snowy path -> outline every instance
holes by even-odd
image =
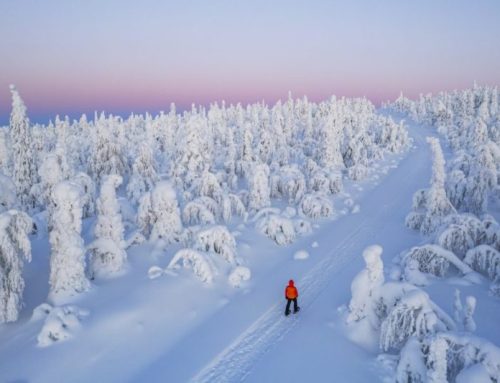
[[[289,333],[301,324],[301,316],[306,312],[312,311],[318,296],[323,293],[334,276],[354,257],[358,257],[365,246],[375,242],[383,245],[387,242],[394,242],[394,235],[400,232],[404,236],[406,230],[401,220],[396,221],[389,231],[385,223],[394,222],[393,215],[404,217],[407,213],[413,192],[420,187],[425,187],[428,182],[430,163],[429,154],[422,134],[414,130],[412,133],[418,148],[410,153],[402,162],[398,168],[392,172],[361,203],[363,207],[356,220],[349,220],[340,229],[342,235],[334,234],[329,241],[332,245],[322,261],[300,279],[297,285],[301,287],[300,301],[303,310],[294,318],[283,317],[283,302],[276,303],[225,349],[192,378],[191,382],[239,382],[245,380],[265,353],[275,346]],[[267,362],[270,365],[287,367],[287,364]],[[307,356],[307,350],[302,349],[298,352]],[[265,370],[264,378],[271,370],[269,366]],[[266,360],[277,360],[266,356]],[[263,381],[261,377],[254,381]],[[399,211],[403,214],[394,214]]]
[[[293,329],[300,319],[300,314],[293,318],[283,317],[283,304],[281,302],[276,304],[264,314],[246,331],[199,373],[191,381],[200,383],[211,382],[235,382],[242,381],[249,372],[256,361],[271,347]],[[300,300],[302,310],[306,311],[327,283],[332,274],[336,272],[350,259],[351,249],[356,242],[365,235],[369,235],[371,230],[368,225],[362,223],[351,235],[347,237],[337,246],[329,251],[328,255],[303,277],[299,281],[298,285],[302,286]]]

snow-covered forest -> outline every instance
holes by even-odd
[[[82,341],[82,351],[96,346],[95,340],[105,336],[114,351],[125,346],[152,348],[128,367],[137,375],[107,365],[113,351],[102,349],[102,361],[91,359],[97,372],[108,371],[110,381],[158,381],[161,368],[154,364],[171,346],[175,351],[176,331],[196,333],[196,326],[223,333],[221,326],[240,325],[244,330],[231,348],[214,340],[206,372],[201,361],[178,371],[174,382],[197,371],[194,381],[229,381],[245,375],[258,357],[286,334],[286,320],[273,292],[267,291],[262,303],[248,302],[265,314],[246,323],[239,314],[223,315],[218,328],[209,319],[231,301],[250,299],[254,277],[268,287],[288,281],[287,272],[305,276],[298,282],[304,309],[294,321],[308,316],[320,289],[335,281],[339,293],[338,300],[345,303],[337,309],[331,301],[326,306],[343,336],[366,349],[392,382],[500,382],[500,351],[497,337],[474,334],[478,327],[477,308],[487,304],[496,319],[500,312],[500,227],[498,223],[500,191],[500,114],[497,88],[477,86],[467,90],[420,97],[416,102],[402,96],[378,111],[368,99],[331,98],[318,103],[291,96],[274,104],[192,106],[191,110],[180,112],[172,104],[168,113],[135,115],[124,118],[103,113],[74,120],[57,117],[47,125],[31,124],[28,111],[17,89],[11,86],[12,108],[9,125],[0,129],[0,323],[0,358],[14,350],[33,362],[40,351],[49,365],[64,354],[69,364]],[[35,381],[51,381],[55,374],[32,368],[27,376]],[[84,381],[93,375],[80,369],[72,375],[67,368],[67,381]],[[5,366],[3,379],[23,378],[22,370]],[[403,188],[428,184],[428,189],[411,190],[414,200],[407,198]],[[431,156],[421,155],[422,170],[411,158],[426,149]],[[402,219],[389,203],[407,205]],[[336,267],[351,265],[345,277],[339,277]],[[200,304],[208,309],[205,317],[192,307]],[[227,358],[232,358],[234,369],[223,367]],[[152,346],[140,343],[157,336]],[[183,347],[193,353],[193,346],[186,342]],[[367,247],[362,253],[349,246]],[[168,290],[170,302],[161,301]],[[405,234],[392,238],[392,230]],[[449,287],[454,294],[442,298]],[[283,258],[294,252],[291,262]],[[426,170],[431,178],[421,179]]]
[[[297,236],[311,231],[311,220],[331,216],[334,209],[328,197],[341,191],[344,177],[360,180],[366,175],[370,164],[388,152],[398,152],[408,147],[408,137],[404,126],[376,113],[373,105],[365,99],[331,99],[316,105],[303,98],[273,105],[211,105],[208,109],[195,107],[179,115],[173,104],[169,113],[157,115],[132,115],[126,119],[100,113],[90,120],[84,115],[77,121],[57,117],[47,125],[30,124],[27,109],[15,87],[11,87],[12,105],[10,126],[1,131],[1,165],[2,210],[6,220],[21,228],[24,235],[8,236],[11,226],[5,224],[2,236],[9,239],[8,248],[1,256],[9,266],[2,270],[2,321],[16,320],[22,304],[23,280],[21,274],[24,258],[29,261],[30,253],[26,235],[48,236],[50,243],[50,301],[56,302],[89,290],[93,279],[119,275],[127,269],[127,247],[146,241],[155,244],[156,251],[162,251],[173,245],[180,247],[169,268],[180,263],[192,266],[194,273],[206,283],[214,279],[217,258],[223,259],[232,269],[246,262],[236,254],[236,240],[226,226],[232,222],[253,221],[258,230],[280,244],[291,243]],[[82,239],[82,220],[93,220],[93,236]]]
[[[406,226],[423,234],[423,242],[402,252],[392,260],[392,265],[384,269],[381,246],[374,246],[366,249],[363,255],[366,266],[351,283],[352,297],[344,315],[347,326],[355,341],[370,339],[380,350],[379,363],[389,365],[396,382],[496,382],[500,380],[500,349],[488,340],[499,339],[490,333],[485,338],[474,335],[477,328],[475,317],[476,305],[487,305],[485,299],[478,301],[474,295],[462,296],[463,286],[471,286],[497,306],[500,295],[500,226],[490,211],[497,215],[500,196],[500,119],[497,88],[479,86],[475,85],[472,89],[422,96],[416,102],[401,96],[394,102],[386,104],[386,108],[435,129],[439,137],[427,137],[432,155],[432,174],[428,188],[415,191],[411,209],[406,218]],[[455,287],[453,296],[447,296],[453,307],[452,312],[434,302],[433,295],[441,295],[432,286],[443,282]],[[447,157],[443,152],[443,145],[447,150]]]

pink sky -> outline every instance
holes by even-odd
[[[317,0],[236,2],[227,0],[170,2],[113,0],[103,2],[96,0],[69,2],[58,0],[47,2],[28,1],[14,2],[0,0],[0,51],[4,53],[0,62],[0,124],[8,121],[10,106],[9,84],[16,84],[34,121],[46,121],[58,114],[75,117],[94,110],[121,113],[167,110],[172,101],[182,109],[194,102],[203,104],[224,99],[227,103],[265,101],[270,103],[287,97],[288,89],[297,97],[307,94],[310,99],[318,101],[334,94],[338,96],[366,96],[376,103],[396,97],[402,89],[407,95],[470,87],[474,80],[493,85],[500,84],[500,24],[496,18],[500,13],[500,2],[481,0],[472,2],[465,0],[403,2],[396,0],[342,2]]]

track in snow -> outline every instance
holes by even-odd
[[[229,382],[242,382],[250,372],[253,366],[271,347],[293,329],[300,319],[300,314],[295,317],[284,317],[281,301],[270,308],[231,344],[218,355],[195,376],[190,381],[194,383]],[[336,246],[330,250],[326,257],[300,279],[299,285],[304,286],[301,290],[302,311],[306,311],[330,280],[331,276],[337,271],[353,256],[353,252],[348,250],[356,244],[358,238],[363,238],[373,232],[373,225],[369,225],[365,219],[355,231]]]

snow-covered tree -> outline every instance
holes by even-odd
[[[222,202],[223,193],[222,188],[215,174],[209,171],[207,166],[200,176],[194,183],[194,188],[199,196],[206,196],[211,198],[218,203]]]
[[[174,256],[170,262],[167,268],[172,269],[179,267],[178,263],[182,261],[183,266],[186,268],[191,268],[196,276],[203,282],[207,283],[211,283],[213,281],[215,272],[213,267],[204,254],[192,249],[180,249]]]
[[[442,331],[455,330],[455,325],[452,319],[432,301],[424,291],[420,290],[414,290],[403,296],[390,311],[381,325],[380,344],[382,350],[387,351],[397,349],[401,349],[409,338],[413,336],[418,338],[422,338],[430,334],[434,334]]]
[[[434,233],[441,225],[446,216],[456,211],[446,195],[445,184],[446,179],[445,162],[441,147],[438,139],[433,137],[428,137],[427,140],[431,148],[433,155],[433,162],[431,184],[428,190],[415,192],[413,202],[413,211],[407,216],[406,221],[407,226],[414,229],[418,229],[424,234]]]
[[[15,208],[17,201],[16,190],[15,186],[10,177],[6,176],[0,172],[0,213],[4,212],[4,211]]]
[[[89,246],[91,253],[90,266],[91,276],[106,276],[120,273],[126,267],[127,255],[125,249],[124,230],[120,208],[116,195],[116,188],[120,186],[122,182],[121,176],[115,175],[111,175],[103,178],[100,195],[97,201],[97,221],[94,229],[95,241]]]
[[[259,164],[254,167],[251,177],[250,181],[249,190],[249,209],[255,212],[263,208],[269,207],[271,203],[270,200],[269,175],[269,167],[264,164]]]
[[[281,167],[279,171],[270,176],[270,184],[271,196],[274,198],[278,198],[285,197],[290,205],[298,203],[306,192],[306,181],[304,175],[296,164],[292,165],[288,165]]]
[[[186,204],[183,210],[182,216],[184,223],[188,225],[192,225],[201,224],[201,225],[214,224],[219,214],[219,209],[218,205],[216,201],[209,197],[200,197],[191,201]]]
[[[403,270],[404,279],[412,283],[419,284],[426,284],[425,276],[419,274],[421,273],[440,277],[444,277],[451,265],[462,274],[467,274],[472,272],[471,268],[464,263],[453,253],[440,247],[439,245],[429,244],[426,245],[414,247],[401,256],[401,266]]]
[[[143,194],[153,189],[155,184],[158,180],[158,177],[152,149],[152,141],[145,141],[140,145],[138,154],[137,155],[132,166],[132,172],[127,187],[127,194],[129,198],[133,203],[137,203]]]
[[[437,239],[437,244],[446,249],[456,254],[459,258],[463,259],[468,250],[475,246],[474,241],[471,237],[466,227],[462,225],[455,224],[451,224],[442,231],[439,235]]]
[[[447,197],[445,189],[446,174],[445,169],[445,162],[441,147],[438,139],[432,137],[428,137],[427,140],[431,147],[433,154],[433,163],[431,185],[427,194],[426,212],[420,229],[424,233],[432,233],[441,225],[442,218],[451,213],[455,212],[454,208],[451,204]]]
[[[10,161],[9,138],[7,129],[0,128],[0,173],[3,173],[5,175],[10,175]]]
[[[224,193],[222,199],[222,213],[221,211],[223,222],[229,222],[232,218],[234,214],[238,214],[237,215],[246,219],[247,215],[246,209],[244,205],[239,196],[231,193]]]
[[[66,180],[70,177],[70,172],[65,153],[65,151],[59,147],[58,150],[55,150],[47,155],[43,161],[39,169],[39,172],[41,187],[39,198],[41,204],[46,206],[50,209],[49,205],[51,202],[51,197],[53,189],[59,182]]]
[[[0,214],[0,323],[16,321],[22,306],[22,297],[25,285],[22,273],[24,261],[31,262],[31,245],[28,235],[32,229],[32,222],[27,214],[14,210],[10,210]]]
[[[300,203],[300,211],[306,216],[314,219],[328,217],[332,215],[333,211],[333,205],[330,199],[319,193],[314,193],[312,194],[306,194],[302,199]]]
[[[78,185],[81,190],[82,196],[83,218],[87,218],[94,215],[95,207],[95,199],[96,187],[94,182],[91,177],[87,174],[83,172],[80,172],[71,178],[71,181]]]
[[[292,243],[295,239],[297,234],[294,226],[293,221],[287,218],[279,216],[275,214],[270,214],[262,218],[257,221],[256,226],[257,230],[261,233],[272,239],[279,245],[283,245]]]
[[[465,300],[464,313],[463,322],[464,328],[466,331],[473,332],[476,330],[476,324],[474,320],[473,315],[475,311],[476,305],[476,298],[472,296],[467,296]]]
[[[347,323],[358,321],[366,317],[367,312],[370,308],[375,290],[384,283],[383,264],[381,259],[382,249],[379,245],[374,245],[366,248],[363,252],[363,256],[366,266],[353,280],[351,284],[351,289],[352,297],[349,306],[349,314],[347,318]]]
[[[179,138],[179,144],[176,148],[176,158],[174,168],[174,175],[176,180],[176,184],[180,186],[190,187],[204,169],[206,164],[211,164],[211,138],[207,137],[208,133],[207,121],[204,117],[191,113],[187,118],[182,134]],[[203,133],[205,141],[201,138]]]
[[[53,301],[86,291],[91,286],[85,275],[85,250],[81,236],[82,220],[82,199],[81,190],[79,186],[69,181],[63,181],[54,187],[52,195],[54,209],[51,213],[53,226],[49,238],[52,250],[50,262],[50,296]]]
[[[145,194],[140,198],[138,213],[137,217],[139,226],[145,235],[152,241],[161,239],[169,243],[180,240],[183,228],[180,215],[177,198],[175,190],[168,181],[163,181],[158,183],[152,191]]]
[[[317,160],[322,166],[328,168],[343,167],[344,164],[340,147],[341,143],[343,139],[342,134],[342,128],[337,116],[334,116],[333,111],[327,116],[326,120],[321,127],[319,139],[319,146],[317,154]]]
[[[218,254],[226,261],[232,265],[237,265],[236,252],[236,242],[234,237],[225,226],[214,226],[207,229],[202,230],[196,233],[195,242],[195,248],[200,251],[211,252]]]
[[[11,85],[10,88],[12,96],[12,111],[10,117],[10,133],[12,153],[12,160],[13,164],[12,171],[13,180],[16,187],[18,197],[22,206],[28,209],[33,209],[35,206],[35,198],[31,192],[31,188],[37,183],[37,159],[33,150],[32,135],[26,107],[15,86]]]
[[[104,175],[116,174],[122,176],[126,173],[128,165],[123,152],[123,148],[118,137],[113,132],[115,121],[111,115],[108,119],[102,113],[95,123],[95,131],[92,137],[92,144],[89,162],[89,171],[94,177],[97,184],[101,179]]]
[[[434,383],[441,382],[495,382],[500,375],[500,349],[494,345],[478,337],[450,332],[440,332],[435,335],[431,335],[422,340],[411,338],[401,352],[396,373],[396,383],[419,382],[430,382]]]
[[[463,305],[462,303],[460,290],[456,289],[455,288],[454,298],[454,302],[453,306],[454,310],[454,319],[456,323],[461,323],[463,319]]]
[[[473,269],[478,272],[485,275],[489,278],[494,281],[500,281],[500,252],[494,248],[488,245],[480,245],[467,251],[464,261],[467,264]]]

